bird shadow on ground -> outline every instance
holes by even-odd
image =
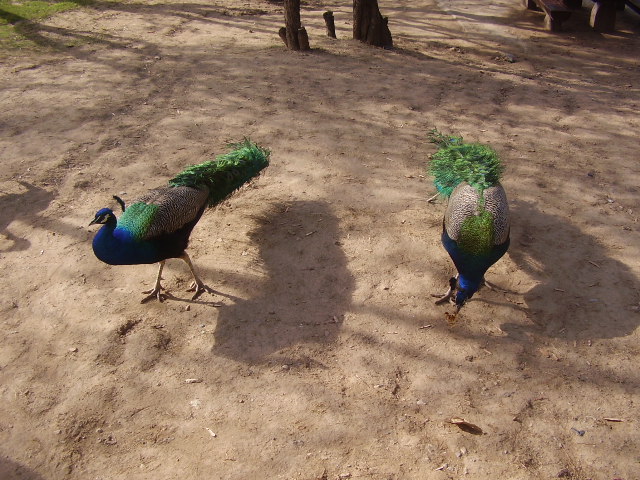
[[[573,339],[612,338],[631,335],[640,325],[640,315],[630,310],[632,305],[638,301],[637,278],[627,265],[611,257],[604,246],[565,218],[542,212],[531,203],[517,200],[512,206],[512,218],[517,219],[517,234],[513,235],[509,256],[518,267],[538,283],[522,295],[527,306],[527,317],[547,336]],[[507,333],[513,325],[508,323],[500,327]]]
[[[163,292],[164,300],[170,300],[170,301],[196,305],[202,305],[210,307],[220,307],[224,305],[221,302],[205,301],[202,296],[200,296],[194,299],[188,296],[182,297],[174,294],[170,292]],[[212,289],[211,291],[205,293],[217,295],[222,296],[228,296],[222,292],[217,291]]]
[[[19,220],[31,223],[38,217],[38,213],[46,210],[50,203],[54,197],[54,193],[45,190],[29,183],[22,181],[17,181],[26,190],[19,193],[5,193],[0,195],[0,231],[6,240],[6,244],[0,244],[0,251],[5,252],[26,250],[30,247],[31,243],[28,239],[17,236],[9,229],[10,224],[15,220]]]
[[[259,260],[263,275],[255,284],[247,287],[247,299],[238,299],[233,305],[220,307],[215,334],[216,342],[212,349],[213,353],[249,363],[265,361],[271,354],[276,354],[281,362],[298,363],[295,346],[301,344],[326,344],[335,340],[342,326],[345,311],[349,308],[355,285],[354,279],[347,267],[347,258],[341,247],[339,224],[328,203],[320,201],[294,201],[274,205],[267,213],[256,219],[258,225],[250,234],[252,242],[259,246]]]

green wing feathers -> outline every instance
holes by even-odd
[[[218,156],[215,160],[206,162],[189,167],[170,180],[169,184],[174,187],[181,186],[186,186],[198,188],[206,187],[209,191],[208,204],[212,206],[219,204],[240,187],[259,174],[261,170],[268,166],[270,152],[245,138],[243,142],[232,145],[232,151],[226,154]]]
[[[432,157],[428,170],[430,174],[434,176],[434,183],[439,193],[448,197],[456,186],[463,182],[467,182],[480,192],[487,188],[498,184],[504,169],[497,153],[489,146],[477,143],[465,143],[462,137],[450,136],[445,135],[434,129],[429,134],[430,141],[438,145],[439,149]]]

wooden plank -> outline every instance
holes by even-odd
[[[533,4],[546,13],[545,20],[545,26],[547,30],[554,31],[558,31],[562,30],[562,23],[569,18],[571,14],[571,10],[564,0],[524,0],[526,8],[531,8]]]
[[[640,14],[640,0],[626,0],[626,4],[627,6],[638,14]]]

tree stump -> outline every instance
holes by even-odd
[[[332,11],[326,11],[323,15],[325,22],[327,30],[327,35],[331,38],[336,38],[334,16]]]
[[[379,9],[377,0],[353,0],[353,38],[374,46],[385,48],[393,48],[392,36],[388,27],[388,18],[382,16]]]
[[[285,27],[281,27],[278,32],[279,35],[286,46],[287,44],[286,29]]]
[[[310,50],[310,46],[306,29],[304,27],[300,27],[298,30],[298,36],[297,34],[299,49],[302,50]]]

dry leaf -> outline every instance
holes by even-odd
[[[482,435],[484,432],[480,427],[465,420],[460,418],[452,418],[450,421],[451,423],[456,425],[462,430],[469,433],[476,435]]]

